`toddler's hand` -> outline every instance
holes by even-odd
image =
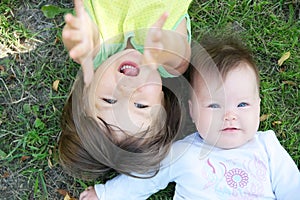
[[[164,48],[163,42],[162,39],[162,28],[164,25],[168,17],[168,13],[163,13],[161,17],[156,21],[148,31],[145,42],[144,47],[144,61],[143,59],[144,64],[149,64],[153,65],[154,63],[152,62],[157,62],[155,63],[157,68],[158,65],[157,64],[161,64],[162,63],[158,63],[158,57],[161,52]]]
[[[98,200],[98,198],[95,191],[94,187],[90,186],[91,187],[86,188],[86,190],[80,194],[79,200]]]
[[[96,25],[94,24],[84,8],[83,0],[74,0],[76,16],[71,15],[73,14],[66,14],[65,19],[66,24],[63,29],[62,36],[64,45],[68,49],[70,57],[75,61],[82,64],[86,58],[90,56],[93,60],[93,53],[92,53],[97,45],[100,45],[98,31]]]

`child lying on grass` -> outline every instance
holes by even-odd
[[[83,73],[79,73],[63,111],[62,122],[62,130],[59,142],[59,153],[62,166],[73,175],[85,179],[94,179],[104,174],[112,169],[120,173],[128,174],[155,171],[159,168],[160,161],[166,156],[171,144],[175,140],[181,121],[181,104],[176,89],[172,84],[164,85],[161,77],[173,77],[182,73],[187,69],[190,55],[190,25],[187,10],[191,0],[145,1],[125,1],[75,0],[76,17],[70,14],[65,17],[66,23],[63,32],[63,41],[73,59],[81,64]]]

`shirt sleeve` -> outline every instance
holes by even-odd
[[[95,189],[97,196],[99,200],[120,200],[124,199],[125,200],[130,199],[141,200],[146,199],[158,191],[165,188],[169,184],[168,177],[163,178],[166,174],[167,169],[163,170],[160,170],[158,174],[152,178],[148,178],[144,176],[146,178],[138,178],[125,175],[120,175],[108,181],[104,184],[99,184],[95,185]]]
[[[273,131],[267,131],[260,134],[261,138],[263,138],[265,145],[269,158],[269,165],[272,185],[274,194],[278,200],[284,199],[285,200],[294,200],[300,198],[300,175],[299,170],[295,163],[291,157],[283,147],[282,147]]]
[[[157,174],[150,178],[146,178],[150,175],[141,175],[135,174],[133,175],[144,178],[137,178],[125,175],[120,175],[111,180],[107,181],[105,184],[101,184],[95,185],[95,189],[97,196],[100,200],[123,200],[132,199],[137,200],[141,199],[142,200],[146,199],[155,193],[162,189],[166,188],[169,182],[177,181],[175,180],[179,175],[182,167],[186,161],[186,157],[193,142],[195,137],[194,133],[193,135],[185,138],[184,140],[175,142],[172,146],[169,153],[166,157],[161,163],[161,167]]]

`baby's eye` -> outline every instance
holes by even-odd
[[[238,107],[245,107],[249,105],[248,103],[243,102],[239,104],[238,103]]]
[[[141,109],[146,108],[150,106],[138,103],[134,103],[135,107],[136,107]]]
[[[110,104],[114,104],[118,101],[114,99],[102,98],[102,100]]]
[[[207,107],[212,108],[220,108],[220,106],[221,105],[217,104],[213,103],[215,104],[211,104]]]

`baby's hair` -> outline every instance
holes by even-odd
[[[110,171],[114,171],[133,176],[133,173],[143,174],[151,172],[154,174],[159,170],[161,160],[165,157],[168,152],[173,141],[177,138],[181,128],[183,119],[182,102],[180,98],[180,91],[172,88],[176,87],[171,80],[164,81],[163,85],[165,114],[158,115],[147,130],[143,132],[132,135],[134,136],[126,135],[126,139],[121,140],[117,139],[113,131],[114,126],[107,123],[101,119],[90,115],[90,110],[95,108],[84,98],[87,89],[84,85],[81,71],[76,79],[70,96],[67,101],[63,111],[61,127],[62,131],[59,140],[59,154],[60,162],[65,170],[74,176],[84,179],[93,179],[104,176]]]
[[[245,46],[237,35],[233,33],[225,35],[216,34],[216,36],[210,36],[213,34],[207,34],[202,37],[199,43],[192,43],[192,51],[191,64],[187,72],[186,71],[186,76],[190,83],[193,85],[195,78],[200,78],[195,76],[200,74],[200,77],[205,78],[207,73],[210,74],[219,74],[222,79],[226,79],[228,72],[239,66],[240,63],[244,62],[248,64],[254,71],[256,76],[258,88],[259,86],[259,73],[251,51]]]

